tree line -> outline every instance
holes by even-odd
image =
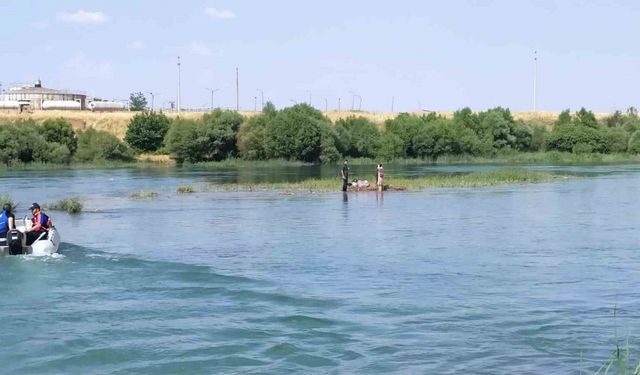
[[[573,114],[568,110],[561,113],[553,125],[549,126],[514,119],[510,111],[500,107],[481,112],[474,112],[467,108],[456,111],[449,119],[434,113],[419,115],[403,113],[378,125],[366,118],[353,116],[332,122],[319,111],[305,104],[278,110],[268,102],[260,114],[248,117],[232,111],[215,110],[197,119],[169,118],[162,113],[148,111],[137,113],[129,122],[124,141],[107,132],[90,129],[75,131],[66,119],[50,119],[38,124],[32,120],[0,123],[0,163],[7,165],[34,162],[62,164],[74,162],[117,161],[132,161],[139,152],[168,154],[178,163],[194,163],[237,158],[248,160],[284,159],[315,163],[333,163],[342,158],[368,158],[387,161],[406,158],[418,158],[435,162],[439,157],[461,155],[491,157],[506,153],[552,151],[575,153],[640,153],[640,118],[635,107],[623,113],[618,111],[599,122],[592,112],[583,108]]]
[[[223,160],[236,157],[248,160],[283,159],[317,163],[332,163],[342,158],[370,158],[388,161],[405,158],[419,158],[434,161],[443,156],[460,155],[491,157],[502,153],[521,152],[557,151],[575,153],[640,153],[640,119],[636,110],[631,107],[625,114],[619,111],[599,122],[593,113],[583,108],[573,114],[568,110],[562,112],[551,127],[514,119],[509,109],[499,107],[480,112],[474,112],[468,108],[456,111],[450,119],[434,113],[419,115],[403,113],[381,125],[376,124],[366,118],[353,116],[332,122],[319,111],[305,104],[300,104],[280,110],[268,102],[261,114],[246,118],[237,112],[216,110],[195,120],[180,118],[170,120],[161,113],[147,112],[138,114],[131,120],[125,139],[130,146],[139,151],[166,153],[179,163],[185,162],[192,163]]]

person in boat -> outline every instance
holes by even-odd
[[[37,203],[33,203],[30,208],[33,216],[32,219],[32,227],[26,231],[26,244],[30,246],[34,242],[39,239],[46,239],[48,235],[48,232],[52,225],[51,219],[44,213],[43,213],[39,204]]]
[[[12,207],[10,203],[5,203],[2,208],[2,211],[0,211],[0,239],[5,240],[8,232],[11,230],[15,229],[15,217],[12,211]]]
[[[346,192],[349,185],[349,170],[347,160],[345,160],[341,171],[341,176],[343,184],[342,185],[342,192]]]

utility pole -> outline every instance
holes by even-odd
[[[219,89],[204,88],[206,89],[204,90],[210,91],[211,97],[210,101],[211,111],[213,111],[214,107],[214,96],[215,92],[219,91]]]
[[[339,96],[338,101],[338,112],[341,112],[341,99]]]
[[[534,72],[533,93],[533,111],[537,113],[537,84],[538,66],[538,62],[537,51],[534,51]]]
[[[351,111],[353,112],[355,109],[355,100],[356,94],[352,93],[351,92],[352,96],[352,102]]]
[[[326,98],[324,98],[325,104],[325,113],[328,112],[328,99]]]
[[[240,110],[239,99],[239,71],[237,66],[236,69],[236,109],[239,113]]]
[[[396,97],[392,96],[391,105],[391,113],[394,113],[394,104],[395,98]]]
[[[265,104],[264,101],[264,91],[260,89],[257,89],[258,93],[259,91],[261,95],[261,106],[263,109]]]
[[[257,96],[254,96],[254,112],[257,112]]]
[[[177,107],[177,111],[181,113],[181,67],[180,56],[177,57],[178,78],[178,88]]]
[[[154,102],[155,94],[153,92],[149,92],[149,94],[151,97],[151,110],[153,113],[154,109]]]
[[[308,101],[309,106],[312,106],[312,92],[310,91],[308,91],[309,95],[309,103]]]
[[[358,97],[359,101],[358,111],[361,111],[362,103],[362,97],[359,95],[355,95]]]

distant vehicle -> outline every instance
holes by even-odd
[[[21,104],[20,102],[16,101],[0,101],[0,110],[20,110]]]
[[[50,100],[52,101],[44,101],[42,104],[42,109],[45,110],[78,110],[78,111],[82,109],[80,102],[74,101]]]
[[[111,101],[94,101],[89,103],[88,108],[93,112],[107,112],[122,111],[126,111],[127,107],[124,103]]]

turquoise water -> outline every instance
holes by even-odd
[[[48,202],[74,194],[84,197],[87,212],[75,217],[59,212],[51,213],[63,239],[60,257],[0,257],[0,344],[0,374],[412,374],[565,374],[594,373],[615,347],[615,339],[629,336],[634,350],[640,336],[640,294],[636,288],[640,273],[640,209],[637,198],[640,187],[640,165],[586,167],[538,167],[534,168],[588,176],[556,183],[468,189],[440,189],[418,192],[304,194],[207,192],[188,195],[175,195],[177,185],[215,182],[290,179],[333,174],[333,169],[310,168],[209,171],[170,169],[88,171],[12,172],[1,174],[0,187],[20,201],[19,217],[32,201]],[[398,175],[467,171],[492,167],[415,167],[395,168]],[[152,189],[161,193],[155,200],[131,200],[129,192]],[[367,169],[353,171],[366,176]]]

